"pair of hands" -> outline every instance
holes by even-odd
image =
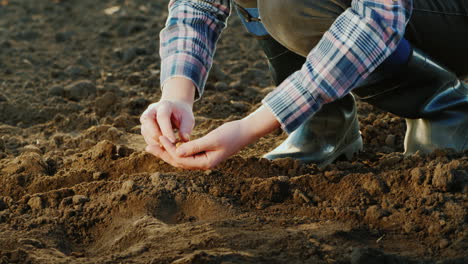
[[[190,136],[195,123],[192,108],[195,89],[191,81],[181,78],[174,78],[167,82],[160,101],[149,106],[140,117],[141,127],[141,132],[147,144],[146,151],[174,166],[187,169],[211,169],[247,145],[253,142],[265,134],[270,132],[279,126],[273,115],[266,109],[257,111],[246,118],[226,123],[201,138],[190,141]],[[176,136],[174,132],[174,128],[178,129],[179,138],[184,142],[176,147]]]

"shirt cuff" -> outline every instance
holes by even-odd
[[[321,96],[312,94],[311,91],[316,90],[309,87],[312,83],[305,84],[301,82],[299,78],[300,72],[297,72],[289,77],[274,90],[267,95],[262,101],[263,105],[269,109],[270,109],[281,125],[281,128],[289,134],[294,131],[316,112],[317,112],[324,103],[324,101]]]
[[[161,85],[161,89],[163,89],[165,82],[175,77],[182,77],[191,80],[195,86],[197,92],[195,98],[197,101],[202,96],[207,79],[209,70],[202,62],[195,57],[190,54],[183,52],[178,52],[164,58],[161,63],[161,79],[160,81]]]

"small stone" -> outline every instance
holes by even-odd
[[[281,182],[288,182],[289,181],[289,177],[287,176],[280,176],[276,177],[277,180]]]
[[[449,244],[449,241],[446,239],[442,239],[439,244],[439,247],[442,249],[446,248]]]
[[[67,98],[71,100],[75,100],[78,101],[86,98],[92,95],[95,95],[97,91],[95,86],[91,81],[85,80],[83,81],[78,81],[71,84],[65,87],[65,93]]]
[[[35,197],[30,198],[27,204],[31,207],[31,209],[35,210],[39,210],[44,208],[44,204],[41,197],[37,196],[33,196]]]
[[[91,200],[87,197],[83,195],[74,195],[72,198],[73,203],[76,204],[82,204],[87,202]]]
[[[135,189],[136,185],[135,187],[135,182],[132,180],[128,180],[124,182],[121,189],[121,193],[126,194],[130,193],[131,192]]]
[[[391,134],[387,136],[385,140],[385,143],[389,146],[393,146],[391,147],[395,146],[396,140],[396,136],[392,134]]]
[[[51,96],[64,96],[65,92],[64,88],[61,86],[55,86],[51,87],[48,91],[48,95]]]
[[[150,179],[153,185],[157,187],[161,185],[162,181],[161,173],[159,172],[155,172],[157,173],[154,173],[150,175]]]
[[[42,155],[43,154],[42,152],[37,146],[33,145],[27,145],[23,147],[23,151],[22,151],[23,153],[32,152]]]

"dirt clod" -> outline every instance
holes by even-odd
[[[96,87],[92,82],[87,80],[82,80],[84,81],[78,81],[67,86],[64,88],[65,95],[68,99],[77,101],[88,98],[89,96],[97,94],[96,93]]]
[[[43,202],[41,197],[37,196],[30,198],[27,204],[31,207],[31,209],[35,210],[39,210],[43,208],[44,206],[44,202]]]
[[[73,203],[76,204],[82,204],[87,202],[91,200],[87,197],[83,195],[74,195],[72,198]]]
[[[122,186],[121,191],[124,194],[128,194],[134,190],[136,186],[135,187],[135,182],[131,180],[127,180],[129,181],[125,181]]]

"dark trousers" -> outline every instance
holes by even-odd
[[[468,76],[468,0],[414,0],[414,5],[413,14],[407,27],[405,36],[412,45],[424,51],[438,61],[442,63],[461,77]]]
[[[413,14],[407,27],[405,36],[412,46],[419,48],[444,65],[461,77],[468,76],[468,0],[414,0],[413,9]],[[305,61],[305,58],[289,50],[269,36],[258,41],[267,56],[274,81],[277,85],[295,71],[299,69]],[[304,1],[306,0],[295,0],[290,3]]]

